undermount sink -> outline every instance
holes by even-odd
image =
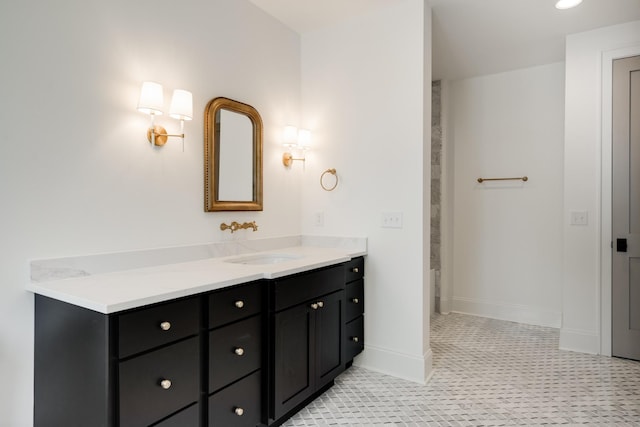
[[[225,262],[237,264],[253,265],[276,264],[289,261],[296,260],[303,257],[298,255],[275,253],[271,254],[266,254],[252,255],[229,259],[225,260]]]

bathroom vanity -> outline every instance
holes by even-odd
[[[278,425],[331,386],[338,375],[351,365],[353,358],[363,350],[364,259],[360,256],[351,257],[318,248],[310,252],[287,250],[287,259],[283,253],[186,263],[178,268],[192,274],[182,275],[167,266],[60,281],[51,285],[32,285],[35,296],[35,426],[180,427],[216,427]],[[152,281],[182,280],[179,292],[160,292],[151,296],[140,293],[134,299],[111,295],[108,284],[137,279],[152,287]],[[200,282],[207,268],[212,271],[208,284],[188,287],[190,281]],[[92,302],[83,291],[95,293]]]

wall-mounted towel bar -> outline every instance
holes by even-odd
[[[521,180],[524,182],[528,181],[528,177],[526,176],[522,176],[524,177],[520,177],[500,178],[479,178],[478,177],[477,182],[482,183],[485,181],[496,181],[515,180]]]

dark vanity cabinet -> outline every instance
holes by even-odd
[[[200,391],[200,298],[192,297],[112,315],[107,315],[36,294],[35,303],[35,396],[34,426],[59,427],[113,426],[126,427],[156,425],[160,427],[198,426]]]
[[[333,384],[334,380],[363,348],[364,261],[361,257],[348,262],[271,280],[261,280],[111,314],[105,314],[37,294],[35,300],[34,427],[238,427],[277,426]]]
[[[271,283],[270,320],[272,328],[272,339],[270,344],[271,380],[269,385],[270,391],[270,422],[287,419],[287,415],[331,385],[336,376],[344,370],[343,355],[345,306],[345,278],[343,265],[339,265],[276,280]]]
[[[198,417],[197,403],[200,396],[200,300],[195,297],[163,304],[115,316],[115,321],[118,325],[117,340],[118,363],[116,367],[117,373],[117,402],[119,427],[147,426],[167,418],[159,425],[164,426],[176,425],[176,421],[171,419],[173,414],[179,415],[180,419],[187,418],[193,425],[197,425]],[[182,410],[191,406],[195,406],[183,415]]]
[[[346,281],[346,298],[345,333],[344,360],[347,367],[351,365],[354,357],[363,351],[364,347],[364,259],[361,257],[352,259],[352,260],[344,264]]]
[[[208,298],[209,313],[208,326],[208,355],[207,359],[208,381],[208,427],[254,427],[260,424],[263,418],[262,396],[263,396],[262,372],[264,357],[263,346],[266,321],[263,309],[263,293],[266,286],[261,281],[255,283],[213,293]]]
[[[108,315],[42,296],[36,294],[35,325],[35,399],[34,423],[35,427],[230,427],[255,427],[263,421],[263,375],[265,328],[264,293],[266,288],[264,282],[254,282],[222,290]]]

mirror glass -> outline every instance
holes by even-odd
[[[226,98],[216,98],[209,102],[205,111],[205,211],[225,211],[262,210],[262,121],[258,112],[251,106]]]

